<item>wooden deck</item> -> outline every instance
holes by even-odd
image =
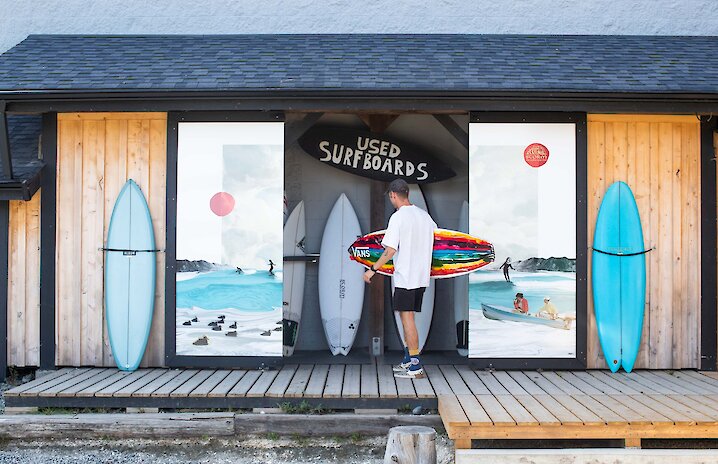
[[[470,448],[472,439],[624,439],[627,447],[640,447],[641,438],[718,438],[718,376],[691,371],[635,371],[630,374],[599,371],[557,371],[541,372],[515,371],[511,372],[475,372],[478,381],[452,384],[452,392],[438,392],[439,411],[450,438],[454,439],[457,449]]]
[[[138,407],[194,409],[275,407],[280,404],[306,402],[311,405],[334,409],[390,408],[421,405],[428,408],[438,408],[447,432],[459,448],[469,448],[473,439],[624,439],[627,446],[640,446],[641,438],[718,438],[718,374],[692,371],[636,371],[630,374],[601,371],[475,371],[464,365],[426,365],[427,378],[414,380],[394,379],[390,365],[346,365],[303,364],[285,366],[276,370],[142,369],[131,373],[105,368],[66,368],[4,392],[7,407],[94,407],[115,408]]]

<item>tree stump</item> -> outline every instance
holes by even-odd
[[[434,429],[430,427],[420,426],[398,426],[390,429],[388,439],[384,460],[384,464],[436,464],[437,460],[436,453],[436,433]]]

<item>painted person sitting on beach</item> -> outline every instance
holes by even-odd
[[[529,310],[528,301],[524,297],[522,292],[517,293],[513,303],[514,311],[519,313],[528,314]]]
[[[550,300],[548,296],[544,298],[544,306],[541,307],[538,313],[538,317],[543,317],[554,320],[558,318],[558,312],[555,306]]]

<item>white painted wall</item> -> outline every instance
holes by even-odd
[[[30,34],[48,33],[81,34],[181,34],[282,33],[465,33],[671,35],[718,35],[718,0],[425,0],[374,0],[368,1],[346,0],[50,0],[25,1],[0,0],[0,52],[4,52]]]

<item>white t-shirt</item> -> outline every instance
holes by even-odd
[[[434,237],[434,230],[438,227],[426,211],[414,205],[400,207],[391,217],[382,242],[382,246],[396,249],[397,253],[393,256],[395,287],[409,289],[429,286]]]

